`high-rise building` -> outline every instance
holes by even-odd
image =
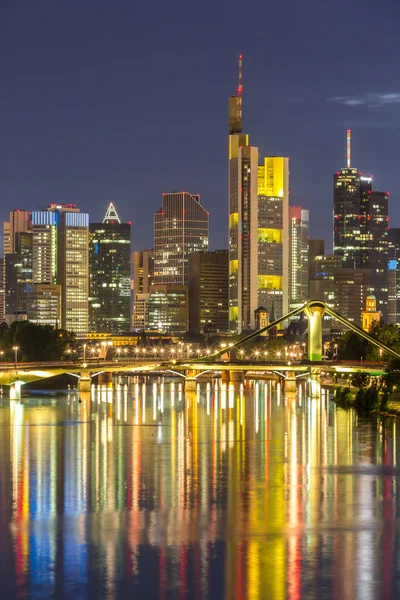
[[[10,212],[9,222],[4,222],[3,229],[3,251],[4,255],[14,253],[16,252],[15,241],[15,236],[17,233],[28,232],[31,228],[31,215],[30,211],[17,209]]]
[[[394,323],[400,325],[400,228],[390,228],[388,232],[388,323]]]
[[[239,55],[239,75],[237,95],[230,97],[228,101],[229,166],[228,177],[229,221],[229,315],[230,331],[237,333],[254,328],[255,324],[254,312],[258,306],[257,301],[257,240],[258,216],[257,193],[258,163],[258,148],[249,145],[249,136],[242,132],[242,56]]]
[[[32,223],[33,283],[40,283],[55,284],[57,280],[57,254],[58,246],[57,242],[58,230],[58,213],[45,209],[32,212]]]
[[[102,223],[90,223],[89,230],[89,327],[91,332],[107,332],[113,334],[130,331],[131,326],[130,272],[131,242],[131,223],[121,223],[113,203],[110,203]]]
[[[152,330],[158,330],[173,334],[180,334],[185,333],[188,329],[188,287],[176,285],[154,285],[151,289],[149,299],[149,328]]]
[[[0,258],[0,324],[4,322],[5,318],[5,258]]]
[[[377,309],[382,312],[384,319],[387,318],[388,289],[386,265],[387,261],[388,194],[372,190],[372,177],[363,175],[355,168],[351,166],[350,137],[350,129],[347,133],[347,166],[334,175],[334,254],[342,256],[344,268],[369,269],[370,275],[369,287],[376,297],[377,301]]]
[[[82,336],[87,334],[89,328],[88,314],[89,276],[88,267],[89,215],[81,212],[74,204],[65,205],[51,204],[50,206],[32,213],[33,257],[33,283],[61,284],[61,327]]]
[[[43,284],[33,283],[27,285],[26,292],[26,311],[28,320],[41,325],[49,325],[58,328],[61,324],[61,286],[47,283]]]
[[[16,310],[16,304],[20,305],[24,300],[23,292],[24,288],[23,280],[25,272],[27,258],[25,248],[23,251],[23,256],[19,255],[20,244],[21,240],[21,234],[30,232],[31,228],[31,215],[30,211],[17,209],[10,212],[9,221],[4,222],[3,229],[3,253],[4,257],[11,254],[15,255],[13,259],[10,258],[8,261],[4,258],[2,278],[0,284],[0,318],[4,320],[7,308],[13,312]],[[7,281],[12,286],[6,300],[6,289]],[[8,276],[5,272],[8,263]],[[20,312],[24,310],[24,306]],[[18,302],[16,299],[18,295]]]
[[[154,250],[149,250],[137,251],[133,252],[133,288],[134,294],[148,294],[151,286],[154,282]]]
[[[310,300],[314,299],[312,293],[313,293],[311,281],[312,282],[316,280],[316,275],[317,265],[316,261],[317,257],[323,256],[325,252],[324,239],[309,239],[308,267],[308,282],[309,280],[308,289],[308,297]]]
[[[361,312],[365,304],[365,300],[368,294],[369,274],[369,269],[364,269],[342,268],[342,257],[335,255],[324,255],[316,257],[316,279],[310,282],[310,288],[313,299],[323,301],[340,314],[357,325],[361,327]],[[331,318],[326,315],[324,318],[324,330],[331,327],[342,328],[335,321],[334,325]]]
[[[208,250],[209,222],[209,214],[201,204],[199,195],[194,195],[187,192],[174,192],[162,194],[162,208],[154,214],[154,282],[158,285],[188,285],[188,260],[191,253]]]
[[[289,287],[290,309],[295,308],[304,304],[308,296],[308,265],[309,243],[309,211],[298,206],[291,206],[289,209],[290,250],[289,273]]]
[[[284,157],[265,157],[262,165],[258,165],[259,156],[258,148],[249,144],[249,136],[242,132],[242,56],[239,56],[239,82],[237,95],[230,98],[228,103],[229,161],[229,312],[230,331],[237,333],[255,328],[255,311],[261,305],[271,311],[273,301],[277,318],[289,309],[289,230],[289,159]]]
[[[197,333],[203,332],[205,326],[212,324],[217,332],[225,332],[229,331],[228,308],[229,267],[227,250],[217,250],[219,251],[194,253],[189,258],[189,331]]]
[[[32,233],[29,231],[23,232],[21,231],[14,234],[13,245],[14,252],[6,254],[4,258],[5,262],[5,311],[7,315],[11,315],[26,312],[26,286],[32,282]]]
[[[144,250],[133,252],[133,307],[132,328],[135,330],[145,330],[149,328],[149,298],[151,286],[154,284],[154,250]]]
[[[289,305],[290,291],[289,287],[290,275],[290,268],[289,259],[290,255],[289,208],[289,159],[285,157],[266,157],[263,164],[258,166],[258,230],[257,234],[258,246],[258,252],[257,305],[265,307],[270,313],[274,302],[276,319],[289,312]]]
[[[368,268],[370,273],[369,290],[375,296],[377,304],[377,310],[382,313],[384,320],[387,320],[388,314],[388,204],[388,194],[384,192],[372,191],[364,202],[362,219],[365,224],[365,231],[363,243],[363,257],[362,264],[363,268]]]

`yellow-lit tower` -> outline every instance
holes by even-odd
[[[237,95],[230,97],[228,101],[229,147],[229,305],[229,316],[230,330],[235,333],[253,329],[255,325],[254,311],[257,307],[257,278],[258,274],[257,255],[257,210],[258,148],[249,145],[249,138],[247,134],[242,133],[242,94],[243,90],[242,77],[242,55],[239,55],[239,73]]]
[[[289,157],[265,157],[263,164],[258,166],[258,230],[257,234],[258,242],[258,278],[257,282],[258,298],[258,304],[264,306],[270,311],[274,303],[277,319],[289,311],[289,251],[290,247],[289,222]]]

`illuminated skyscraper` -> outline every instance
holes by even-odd
[[[162,208],[154,214],[154,281],[156,285],[188,285],[188,258],[191,253],[208,250],[209,218],[208,213],[200,203],[200,196],[191,194],[187,192],[174,192],[162,194]]]
[[[266,157],[263,164],[258,167],[258,230],[257,234],[258,246],[258,278],[257,282],[258,296],[258,306],[264,306],[271,313],[272,305],[274,301],[275,315],[277,319],[289,311],[289,194],[289,159],[285,157]]]
[[[81,212],[74,204],[63,205],[54,204],[32,213],[33,255],[33,282],[42,284],[61,285],[61,327],[82,336],[88,332],[88,304],[89,286],[88,257],[89,229],[89,215]]]
[[[242,133],[242,56],[239,56],[239,78],[237,95],[229,98],[228,103],[229,161],[228,195],[229,201],[229,327],[232,332],[237,333],[254,328],[255,324],[254,312],[258,306],[257,292],[258,288],[258,262],[257,258],[258,230],[258,148],[249,145],[249,138],[247,134]]]
[[[291,206],[289,209],[290,250],[289,283],[289,288],[290,308],[295,308],[302,305],[308,297],[308,266],[309,244],[309,211],[301,208],[300,206]]]
[[[4,255],[11,254],[16,252],[15,241],[15,234],[31,231],[31,215],[30,211],[17,209],[10,212],[9,222],[4,222],[3,229],[3,251]]]
[[[5,315],[5,260],[4,258],[0,258],[0,325],[3,321],[4,323]]]
[[[151,287],[154,283],[154,250],[144,250],[133,252],[133,309],[132,328],[135,330],[145,330],[149,328],[149,299]]]
[[[395,323],[400,325],[400,228],[390,228],[388,232],[388,244],[388,323]]]
[[[206,326],[212,324],[217,332],[227,332],[229,327],[228,318],[228,253],[225,249],[212,252],[193,253],[189,259],[189,331],[197,333],[203,332]]]
[[[111,202],[102,223],[91,223],[89,229],[90,233],[89,240],[89,326],[91,332],[107,332],[113,334],[129,331],[131,327],[130,310],[131,303],[130,290],[131,223],[121,223],[113,204]]]
[[[387,319],[388,286],[387,279],[388,236],[388,193],[372,191],[372,177],[363,175],[355,168],[351,166],[350,137],[350,129],[347,133],[347,166],[334,175],[334,254],[343,257],[343,268],[369,269],[370,275],[369,286],[377,300],[377,309],[382,312],[383,318]]]
[[[6,315],[12,315],[26,313],[26,286],[32,282],[32,231],[20,232],[15,233],[13,243],[13,252],[5,255],[5,309]]]

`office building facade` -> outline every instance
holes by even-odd
[[[91,223],[89,227],[89,328],[91,332],[107,332],[111,334],[116,334],[129,331],[131,327],[131,295],[130,291],[131,261],[131,223],[121,223],[114,206],[111,202],[102,223]]]
[[[149,297],[149,330],[157,330],[172,334],[184,334],[188,329],[188,286],[170,285],[154,285],[151,289]]]
[[[388,248],[388,193],[374,191],[372,187],[372,177],[361,174],[357,169],[351,166],[350,137],[350,131],[348,131],[347,166],[334,175],[334,254],[343,257],[343,268],[368,269],[370,274],[369,288],[377,300],[377,310],[382,312],[383,318],[387,320],[388,304],[388,285],[387,270]]]
[[[270,313],[274,302],[276,319],[289,311],[290,288],[290,263],[289,200],[289,159],[285,157],[266,157],[263,164],[258,166],[258,224],[257,239],[258,243],[257,252],[258,257],[257,282],[257,306],[264,306]]]
[[[5,270],[5,314],[10,315],[26,312],[26,286],[32,282],[32,234],[30,231],[22,232],[20,231],[14,234],[13,246],[14,252],[6,254],[4,258]]]
[[[53,204],[48,207],[32,212],[33,260],[33,283],[57,284],[61,286],[61,327],[82,336],[87,334],[89,327],[89,313],[88,309],[89,281],[88,249],[89,241],[89,215],[81,212],[74,204],[63,205]]]
[[[151,288],[154,283],[154,250],[144,250],[133,252],[133,307],[132,326],[133,330],[145,330],[149,328],[149,297]]]
[[[184,192],[174,192],[162,194],[162,208],[154,214],[154,281],[156,285],[188,285],[188,260],[191,253],[208,250],[209,224],[209,215],[200,202],[200,196]]]
[[[289,239],[290,243],[289,260],[289,299],[290,309],[293,309],[304,304],[308,297],[308,281],[309,269],[308,265],[309,245],[309,211],[298,206],[291,206],[289,209]]]
[[[387,268],[388,284],[388,323],[400,325],[400,228],[390,228],[388,232],[388,264]]]
[[[203,252],[192,254],[189,259],[189,331],[196,333],[203,333],[206,326],[212,324],[217,332],[226,333],[229,329],[228,293],[229,285],[229,268],[228,251],[222,250],[211,252]]]
[[[56,328],[61,327],[61,286],[53,284],[44,284],[32,283],[27,286],[26,293],[26,311],[28,320],[40,325],[49,325]]]

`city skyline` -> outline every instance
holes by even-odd
[[[3,168],[0,186],[2,201],[0,216],[4,221],[12,208],[61,202],[75,202],[97,222],[102,217],[103,206],[115,201],[124,220],[132,220],[134,249],[149,247],[152,237],[152,217],[161,192],[176,189],[198,189],[205,205],[211,207],[210,248],[225,247],[227,239],[225,100],[235,86],[235,59],[241,51],[244,56],[245,131],[252,131],[252,139],[262,155],[290,156],[291,162],[291,203],[310,210],[310,236],[322,235],[331,248],[331,174],[346,164],[345,130],[353,129],[353,157],[362,172],[375,174],[375,189],[390,191],[394,200],[400,192],[397,177],[397,126],[400,95],[395,85],[397,36],[394,27],[398,7],[388,7],[393,14],[373,14],[374,22],[385,37],[385,44],[372,48],[363,48],[361,33],[372,26],[371,7],[346,6],[347,19],[343,19],[340,1],[335,12],[316,4],[303,12],[290,4],[285,28],[290,41],[271,61],[269,56],[278,40],[278,32],[260,37],[262,16],[268,9],[260,7],[260,16],[238,41],[232,34],[236,3],[228,13],[216,6],[213,24],[200,13],[194,20],[179,4],[165,15],[163,30],[151,21],[149,9],[141,5],[135,12],[127,5],[110,13],[104,2],[98,2],[95,23],[89,8],[73,2],[61,8],[52,30],[47,25],[55,16],[49,3],[19,11],[16,7],[5,8],[0,48],[9,59],[0,68],[5,84],[2,97],[0,156]],[[391,202],[391,225],[400,223],[400,206]],[[269,20],[280,20],[284,8],[268,7]],[[345,35],[354,16],[359,24],[357,32]],[[192,42],[192,36],[200,40],[199,44],[190,43],[190,53],[182,53],[182,44]],[[151,150],[164,158],[155,162],[146,160]],[[147,42],[136,23],[147,22]],[[252,6],[246,14],[245,25],[254,13]],[[335,43],[346,36],[346,45]]]

